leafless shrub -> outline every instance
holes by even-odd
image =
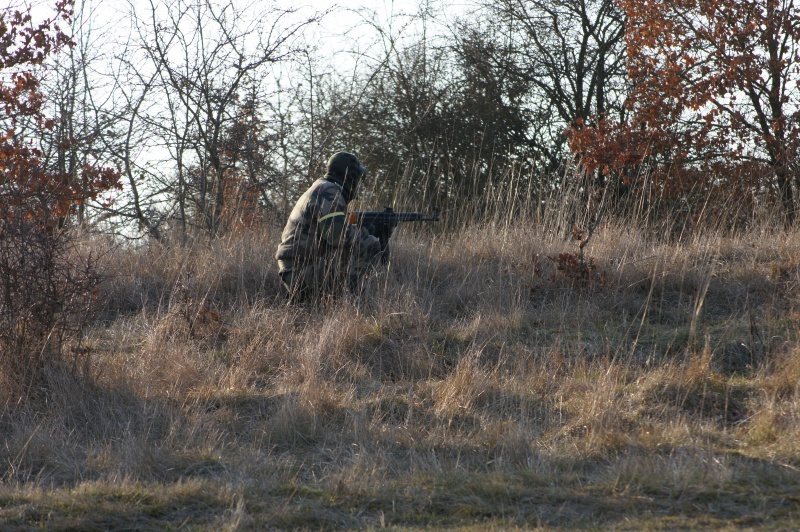
[[[0,222],[0,376],[2,380],[2,389],[7,398],[26,396],[47,387],[45,369],[51,365],[63,365],[73,371],[86,371],[90,348],[82,343],[82,335],[97,297],[100,279],[96,268],[97,257],[91,253],[83,253],[79,248],[75,234],[68,230],[44,226],[24,219],[10,218]]]

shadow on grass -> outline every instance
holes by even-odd
[[[409,383],[351,398],[269,390],[210,393],[176,400],[164,397],[140,398],[127,389],[67,379],[48,404],[4,408],[0,416],[4,437],[0,520],[13,528],[204,528],[235,524],[245,528],[324,528],[417,527],[680,528],[771,527],[789,529],[800,525],[800,464],[739,455],[726,450],[680,446],[645,447],[622,442],[588,453],[575,451],[579,436],[552,437],[559,415],[556,399],[490,386],[469,397],[466,408],[442,410],[431,390],[427,394]],[[665,398],[687,411],[716,415],[725,403],[713,394],[697,404],[688,401],[690,384],[680,389],[656,387],[644,399],[660,405]]]

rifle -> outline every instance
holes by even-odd
[[[381,260],[383,264],[388,263],[389,258],[388,241],[392,233],[393,229],[397,227],[400,222],[422,222],[439,221],[439,208],[434,208],[433,212],[430,216],[420,212],[395,212],[392,208],[387,206],[383,211],[354,211],[348,213],[347,218],[349,224],[355,224],[361,227],[365,227],[375,236],[379,239],[381,247]]]

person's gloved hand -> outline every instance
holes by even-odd
[[[391,238],[392,235],[395,228],[391,225],[387,224],[388,225],[370,225],[368,228],[369,233],[376,236],[379,236],[380,230],[385,230],[387,239]]]
[[[375,236],[366,228],[362,227],[360,241],[361,239],[361,246],[367,255],[375,255],[381,252],[381,245],[379,239]]]

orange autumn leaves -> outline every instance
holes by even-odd
[[[626,14],[626,40],[630,88],[628,120],[611,122],[601,115],[575,124],[567,132],[572,151],[579,154],[587,170],[632,175],[630,169],[645,166],[654,184],[677,196],[691,188],[732,187],[773,192],[791,218],[794,211],[794,191],[798,186],[797,166],[800,129],[800,9],[794,0],[680,0],[669,2],[654,0],[620,0],[619,4]],[[760,180],[751,181],[755,168],[762,168]]]
[[[59,23],[68,22],[72,12],[72,1],[60,0],[55,4],[55,16],[38,23],[34,22],[29,12],[5,10],[0,21],[0,221],[28,220],[48,228],[68,216],[78,204],[96,198],[102,193],[118,187],[118,172],[110,168],[100,168],[89,165],[83,166],[79,175],[71,175],[58,172],[46,165],[40,147],[29,137],[32,130],[49,130],[55,126],[55,122],[43,114],[43,99],[40,88],[41,65],[48,54],[71,44],[69,37],[59,28]]]

